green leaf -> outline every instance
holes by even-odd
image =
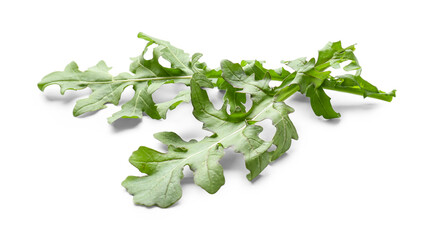
[[[315,88],[319,88],[330,75],[330,71],[322,72],[321,72],[315,69],[315,59],[313,58],[308,62],[306,62],[303,66],[299,68],[296,75],[291,84],[298,84],[300,87],[300,92],[304,94],[307,94],[307,90],[311,85]]]
[[[327,96],[323,89],[324,88],[319,88],[315,89],[312,85],[311,87],[309,87],[307,91],[307,95],[310,99],[310,103],[312,108],[314,112],[317,116],[322,116],[326,119],[339,118],[340,114],[334,111],[330,101],[331,97]]]
[[[221,63],[221,68],[223,73],[222,77],[234,87],[240,89],[242,89],[241,92],[248,93],[253,95],[253,97],[264,97],[264,95],[271,95],[272,91],[269,86],[269,81],[270,83],[271,77],[269,73],[268,73],[261,77],[264,79],[256,79],[256,74],[247,75],[241,65],[236,63],[233,63],[227,60],[223,60]]]
[[[182,50],[171,45],[169,42],[152,37],[141,32],[141,33],[138,34],[138,38],[141,38],[147,41],[158,44],[160,48],[158,48],[160,52],[162,57],[167,60],[171,63],[171,68],[179,69],[183,71],[186,75],[190,75],[193,74],[192,68],[188,67],[192,64],[190,64],[190,59],[189,54],[186,53]],[[197,61],[199,57],[196,56]]]
[[[132,99],[126,103],[122,105],[122,110],[115,113],[110,117],[108,118],[108,122],[112,123],[120,118],[142,118],[144,112],[149,116],[154,119],[160,119],[161,117],[154,102],[152,98],[152,91],[150,91],[150,86],[156,85],[160,86],[164,84],[162,81],[158,82],[150,82],[147,81],[143,82],[139,82],[134,84],[133,88],[135,93]]]
[[[341,75],[330,79],[324,83],[323,87],[330,90],[339,91],[363,96],[364,98],[369,97],[390,102],[396,95],[396,90],[392,90],[391,92],[387,93],[378,89],[378,88],[373,85],[365,80],[360,76],[348,74],[345,75]]]
[[[225,91],[223,98],[229,103],[230,112],[233,113],[238,113],[245,112],[246,110],[245,106],[246,100],[246,94],[237,91],[241,89],[234,88],[231,84],[230,84],[222,78],[218,78],[218,79],[216,84],[219,89]]]
[[[316,63],[317,69],[321,71],[326,69],[330,67],[336,68],[336,69],[340,68],[340,64],[347,61],[351,61],[347,65],[342,68],[347,71],[357,70],[356,75],[360,75],[361,71],[361,67],[359,64],[357,59],[354,54],[355,45],[351,45],[343,49],[341,42],[339,41],[337,42],[329,42],[323,49],[319,50],[318,59]]]
[[[174,133],[168,132],[162,132],[154,136],[167,144],[177,144],[176,146],[170,145],[168,153],[162,153],[145,147],[141,147],[130,156],[130,162],[142,172],[148,174],[148,176],[140,177],[129,176],[122,184],[129,193],[133,194],[135,203],[149,206],[156,205],[160,207],[168,207],[175,203],[182,196],[182,190],[180,185],[180,181],[183,177],[183,169],[187,164],[194,172],[194,182],[210,193],[215,193],[224,183],[224,179],[222,166],[218,162],[224,153],[223,148],[219,145],[214,144],[205,148],[198,148],[196,142],[185,142]],[[179,142],[175,143],[165,140],[170,135],[175,135]],[[183,151],[178,150],[182,146],[188,151]]]
[[[112,76],[107,72],[111,69],[101,60],[97,65],[91,68],[84,72],[79,71],[78,65],[74,62],[72,62],[66,66],[64,72],[54,72],[47,75],[38,84],[38,88],[42,91],[48,86],[55,84],[59,85],[60,87],[61,94],[64,94],[66,90],[78,90],[86,88],[90,84],[100,84],[110,82],[112,81]]]
[[[307,61],[306,62],[306,57],[302,57],[291,61],[283,61],[281,62],[292,68],[293,70],[298,71],[305,65],[306,65]]]
[[[102,61],[85,71],[80,71],[76,63],[72,62],[62,71],[54,72],[46,75],[38,85],[42,92],[47,86],[55,84],[60,86],[62,95],[67,90],[80,90],[89,87],[92,91],[89,97],[85,99],[78,100],[73,111],[73,115],[77,116],[90,112],[105,108],[107,103],[118,105],[121,95],[126,87],[132,85],[135,92],[133,98],[122,106],[121,110],[113,114],[108,120],[109,124],[120,118],[142,118],[144,113],[155,119],[159,119],[166,116],[167,111],[173,109],[182,102],[187,102],[186,93],[181,93],[168,102],[160,103],[159,108],[153,100],[152,95],[158,88],[164,84],[175,83],[183,83],[188,85],[194,71],[192,66],[197,63],[202,54],[196,54],[193,58],[193,63],[189,58],[188,54],[164,41],[145,35],[139,33],[139,37],[149,41],[141,55],[131,59],[133,60],[130,66],[131,73],[122,73],[116,76],[112,76],[109,72],[110,68]],[[152,44],[158,44],[153,50],[153,57],[149,60],[144,59],[144,55]],[[158,60],[162,57],[169,61],[172,67],[170,68],[163,67]],[[202,86],[213,87],[213,84],[207,79],[202,82]],[[202,73],[210,70],[203,66]]]
[[[243,60],[240,65],[223,59],[218,69],[210,69],[205,62],[200,62],[202,54],[196,53],[191,56],[167,42],[139,32],[138,37],[147,41],[144,51],[132,60],[129,73],[124,73],[114,76],[109,73],[110,68],[102,61],[85,71],[80,71],[76,63],[72,62],[62,71],[47,74],[37,86],[43,91],[48,85],[58,84],[62,95],[68,90],[80,90],[89,87],[92,91],[88,98],[77,101],[73,111],[75,116],[105,108],[108,102],[117,105],[126,86],[133,86],[135,93],[131,100],[122,105],[120,110],[107,120],[111,123],[120,118],[140,118],[145,114],[155,119],[166,118],[167,112],[175,108],[181,103],[192,101],[194,118],[203,123],[203,128],[211,133],[200,141],[195,140],[185,141],[174,132],[163,132],[153,135],[169,148],[166,152],[161,152],[142,146],[130,156],[130,163],[145,175],[127,177],[122,184],[133,197],[135,203],[149,206],[169,207],[182,197],[182,189],[180,182],[183,177],[183,170],[187,165],[194,173],[194,182],[209,193],[216,193],[225,183],[223,169],[219,162],[226,148],[232,147],[235,151],[242,154],[248,171],[247,180],[253,180],[273,161],[279,158],[290,148],[292,140],[299,139],[296,130],[288,115],[295,111],[283,102],[298,91],[308,97],[314,113],[327,119],[341,117],[333,108],[325,89],[343,92],[389,101],[395,96],[395,90],[388,93],[382,91],[361,77],[362,70],[354,53],[355,45],[343,48],[341,42],[330,42],[318,52],[318,58],[301,58],[291,61],[283,61],[293,72],[283,69],[268,69],[263,66],[264,62],[255,60]],[[184,83],[189,89],[182,90],[171,100],[155,104],[152,96],[163,84]],[[201,88],[214,88],[224,91],[222,108],[218,109],[211,103],[206,91]],[[271,141],[264,140],[259,136],[263,129],[258,123],[269,118],[276,130]],[[342,67],[346,71],[356,71],[334,77],[328,69]],[[152,58],[146,60],[143,55],[153,46]],[[282,81],[278,87],[270,88],[270,81]],[[163,59],[170,63],[172,67],[164,67],[158,62]],[[248,98],[252,100],[252,106],[248,109],[245,105]]]
[[[340,41],[336,42],[330,42],[323,48],[319,51],[317,61],[313,58],[308,61],[304,58],[300,58],[292,61],[284,61],[282,62],[296,71],[289,75],[284,79],[282,84],[276,89],[280,91],[277,94],[278,99],[287,98],[295,89],[294,85],[298,85],[299,91],[310,98],[311,107],[317,116],[322,116],[327,119],[337,118],[341,115],[335,111],[330,102],[331,98],[325,93],[324,89],[346,92],[379,99],[387,101],[391,101],[395,94],[395,90],[389,93],[378,90],[375,86],[364,80],[360,75],[362,70],[354,53],[355,45],[343,48]],[[332,76],[330,71],[326,71],[329,67],[336,68],[340,68],[340,64],[346,62],[350,62],[342,68],[346,71],[356,70],[355,74],[348,74],[340,76]]]
[[[266,69],[263,65],[264,61],[250,60],[243,60],[241,63],[242,68],[243,66],[244,72],[248,75],[250,75],[255,74],[255,78],[258,79],[262,79],[266,76],[267,72],[271,77],[272,80],[277,80],[281,81],[287,77],[290,73],[286,70],[284,68],[274,69]]]
[[[224,153],[224,149],[232,146],[235,151],[244,154],[246,166],[249,171],[247,178],[251,180],[260,174],[265,167],[272,161],[276,159],[289,149],[292,139],[297,139],[296,129],[287,115],[294,110],[282,102],[276,102],[274,97],[265,93],[271,91],[268,85],[264,83],[269,81],[269,74],[263,80],[256,80],[252,77],[247,76],[244,71],[238,72],[243,68],[238,64],[234,64],[224,59],[222,63],[223,69],[223,79],[231,83],[239,84],[235,79],[238,75],[241,81],[251,86],[240,92],[251,94],[253,101],[253,106],[247,114],[230,114],[226,111],[228,103],[224,103],[221,109],[215,109],[208,97],[206,91],[202,89],[197,81],[201,75],[194,75],[191,81],[191,100],[194,108],[193,113],[196,118],[203,123],[203,128],[213,133],[198,142],[194,140],[187,142],[182,140],[177,134],[170,132],[155,133],[156,138],[168,146],[168,153],[163,153],[144,147],[133,153],[130,162],[142,172],[148,175],[140,177],[129,177],[123,182],[123,186],[133,195],[135,203],[149,206],[154,205],[162,207],[167,207],[175,203],[181,196],[181,190],[180,181],[183,177],[182,169],[187,165],[194,171],[194,182],[210,193],[215,193],[224,183],[223,171],[219,161]],[[263,128],[255,124],[269,117],[277,129],[272,141],[266,141],[258,137]],[[273,144],[277,146],[274,151],[268,151]]]

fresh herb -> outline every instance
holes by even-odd
[[[72,62],[61,72],[56,72],[46,75],[38,85],[41,90],[52,84],[59,84],[62,94],[67,90],[79,90],[88,87],[92,90],[89,98],[78,100],[73,111],[74,116],[104,108],[106,103],[118,104],[123,90],[131,84],[136,92],[133,98],[122,106],[120,111],[114,114],[107,120],[111,123],[120,118],[141,118],[144,113],[155,119],[165,118],[167,111],[173,109],[182,102],[191,102],[193,106],[193,114],[211,134],[200,141],[193,140],[186,142],[174,132],[160,132],[153,136],[168,146],[168,151],[164,153],[142,146],[130,156],[130,163],[147,175],[139,177],[129,176],[121,183],[133,197],[135,203],[150,206],[169,207],[183,196],[180,182],[183,177],[183,169],[187,164],[194,173],[194,182],[210,193],[215,193],[225,183],[222,166],[218,163],[224,154],[224,149],[232,146],[235,151],[244,154],[246,168],[250,171],[247,177],[250,181],[260,174],[270,163],[278,158],[290,148],[292,140],[299,139],[296,130],[288,115],[295,110],[283,102],[298,91],[308,97],[314,113],[327,119],[336,118],[341,116],[333,109],[330,100],[324,89],[350,93],[391,102],[396,90],[386,93],[381,91],[361,77],[361,68],[354,54],[354,45],[343,48],[340,42],[329,43],[319,51],[318,58],[307,59],[303,58],[282,62],[294,71],[289,71],[284,68],[276,69],[265,69],[261,61],[243,61],[239,64],[223,60],[219,69],[209,69],[205,63],[198,62],[202,54],[197,53],[192,56],[164,41],[140,33],[138,37],[148,42],[141,55],[133,59],[130,68],[130,73],[122,73],[116,76],[109,75],[109,68],[103,61],[83,72],[79,71],[77,64]],[[156,104],[151,95],[163,84],[182,83],[190,88],[179,92],[175,99]],[[224,91],[224,103],[220,109],[215,109],[204,89],[215,87]],[[271,119],[276,131],[271,141],[265,141],[258,136],[263,130],[257,123],[266,119]],[[328,69],[341,67],[343,62],[348,62],[342,69],[352,73],[334,77]],[[152,44],[156,44],[152,59],[144,59],[144,55]],[[172,63],[170,68],[162,66],[159,62],[160,57]],[[248,109],[244,106],[248,96],[252,101],[252,106]],[[278,87],[270,87],[270,81],[281,81]]]

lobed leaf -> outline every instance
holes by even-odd
[[[282,62],[295,71],[289,71],[284,68],[276,69],[268,69],[263,66],[263,62],[255,60],[244,60],[239,64],[223,59],[218,69],[211,69],[203,62],[199,62],[202,54],[196,53],[191,56],[167,42],[150,36],[139,32],[138,37],[148,41],[142,54],[132,59],[129,73],[124,73],[114,76],[109,73],[110,68],[102,61],[85,71],[80,71],[76,63],[72,62],[62,71],[54,72],[45,76],[37,86],[42,91],[51,84],[59,85],[62,95],[68,90],[80,90],[89,87],[92,91],[88,98],[78,100],[73,111],[74,116],[105,108],[107,103],[118,105],[124,89],[128,86],[133,86],[135,93],[131,100],[121,106],[121,110],[113,114],[108,120],[109,124],[120,118],[140,118],[145,114],[155,119],[166,118],[167,111],[173,109],[183,102],[192,102],[194,117],[203,123],[203,129],[210,131],[211,135],[199,140],[185,141],[174,132],[163,132],[155,134],[155,138],[168,146],[167,152],[160,152],[143,146],[133,153],[129,160],[144,176],[129,176],[121,183],[132,196],[135,203],[150,206],[169,207],[180,199],[182,195],[181,181],[184,167],[188,166],[194,173],[194,182],[209,193],[216,193],[225,183],[223,169],[219,162],[224,154],[224,149],[231,147],[237,152],[242,154],[248,171],[247,179],[251,180],[258,176],[270,163],[280,157],[290,148],[292,140],[299,139],[296,130],[288,115],[295,111],[283,101],[298,91],[308,97],[314,113],[327,119],[337,118],[341,115],[334,110],[329,97],[324,90],[334,90],[389,101],[395,96],[395,90],[388,93],[382,91],[361,77],[362,70],[354,53],[355,45],[343,48],[341,42],[331,42],[319,51],[317,59],[299,58],[295,60]],[[181,91],[171,100],[156,104],[152,97],[153,93],[165,84],[182,83],[190,88]],[[216,109],[209,99],[205,87],[210,88],[217,87],[224,92],[223,98],[224,102],[220,109]],[[256,123],[269,118],[276,130],[271,141],[266,141],[258,136],[264,129]],[[348,74],[333,76],[328,69],[342,67]],[[153,50],[151,59],[145,59],[144,55],[152,45],[156,45]],[[162,58],[169,62],[171,67],[164,67],[158,61]],[[281,81],[278,87],[270,88],[270,81]],[[252,105],[248,110],[245,104],[248,97],[252,100]]]
[[[175,83],[182,83],[189,85],[192,73],[197,72],[205,73],[211,70],[203,63],[198,63],[201,54],[196,54],[190,59],[188,54],[182,50],[173,46],[168,42],[140,33],[137,37],[149,41],[141,55],[132,59],[130,67],[130,73],[124,73],[114,76],[109,73],[110,68],[102,61],[85,71],[80,71],[76,63],[72,62],[66,67],[64,71],[53,72],[45,76],[38,85],[39,88],[42,92],[47,86],[55,84],[60,86],[61,95],[68,90],[79,90],[89,87],[93,92],[85,99],[78,100],[73,111],[73,116],[78,116],[88,112],[99,110],[105,108],[107,103],[118,105],[122,93],[127,86],[133,86],[135,93],[132,99],[126,103],[122,105],[121,110],[113,114],[108,120],[109,124],[120,118],[142,118],[143,114],[147,114],[154,119],[166,118],[166,112],[173,109],[182,102],[189,102],[186,91],[178,94],[175,98],[167,102],[156,104],[151,96],[158,88],[164,84]],[[152,44],[158,44],[153,50],[153,57],[145,60],[144,55]],[[167,60],[171,63],[171,68],[164,67],[159,62],[159,58],[163,58]],[[206,77],[202,82],[202,86],[211,87],[214,86]]]
[[[247,178],[251,180],[260,174],[269,163],[276,159],[289,149],[292,139],[297,139],[296,129],[287,115],[294,110],[282,102],[276,102],[273,95],[265,94],[272,91],[266,83],[270,80],[268,73],[264,79],[255,79],[255,75],[247,76],[240,65],[224,60],[221,64],[223,73],[222,78],[232,86],[244,83],[254,87],[245,88],[237,91],[243,93],[250,94],[253,100],[253,105],[249,111],[244,114],[228,113],[226,109],[229,103],[225,102],[221,109],[215,109],[205,90],[201,89],[198,80],[200,75],[195,74],[191,82],[191,100],[194,108],[193,113],[196,118],[203,123],[203,128],[214,134],[199,141],[184,142],[177,134],[170,132],[164,132],[154,135],[157,139],[168,146],[168,153],[161,153],[145,147],[141,147],[132,155],[130,162],[142,172],[148,175],[141,177],[129,177],[123,182],[123,186],[133,195],[135,203],[149,206],[154,205],[162,207],[168,207],[177,201],[181,196],[180,181],[183,177],[182,170],[187,164],[194,173],[194,182],[210,193],[215,193],[224,183],[224,177],[219,161],[224,154],[223,149],[233,146],[234,151],[244,154],[246,166],[249,171]],[[277,129],[272,141],[265,141],[259,137],[262,127],[254,124],[267,118],[270,118]],[[274,151],[268,151],[273,144],[277,146]]]
[[[330,101],[332,99],[325,93],[324,89],[346,92],[361,95],[364,97],[371,97],[387,101],[391,101],[395,94],[395,90],[389,93],[384,92],[379,90],[360,76],[362,70],[354,53],[355,45],[343,48],[340,41],[329,43],[318,52],[318,59],[316,60],[313,58],[308,61],[304,58],[299,58],[292,61],[284,61],[285,64],[296,71],[292,74],[288,75],[288,78],[284,80],[279,88],[282,92],[278,95],[286,96],[288,88],[293,85],[298,85],[300,92],[310,98],[310,103],[314,113],[318,116],[322,116],[327,119],[337,118],[341,115],[334,110]],[[342,68],[346,71],[355,71],[355,74],[348,74],[340,76],[332,76],[330,71],[325,71],[330,68],[340,68],[340,64],[345,62],[349,63]]]

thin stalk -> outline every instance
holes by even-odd
[[[119,79],[121,80],[114,79],[111,81],[94,82],[90,82],[86,84],[106,84],[109,82],[133,82],[152,81],[168,80],[181,79],[190,79],[193,77],[190,75],[188,76],[177,76],[159,77],[144,78],[128,79]]]
[[[283,101],[285,100],[294,94],[300,89],[299,85],[295,84],[293,84],[291,85],[286,87],[279,91],[276,96],[276,101]]]
[[[355,88],[342,88],[326,86],[322,86],[324,89],[342,92],[349,93],[357,95],[364,96],[364,94],[362,91],[362,90]],[[393,97],[391,95],[387,94],[374,94],[367,96],[367,97],[385,101],[390,102],[391,102]]]
[[[181,79],[191,79],[193,75],[188,75],[186,76],[177,76],[159,77],[143,78],[129,79],[125,79],[119,80],[113,79],[112,82],[131,82],[154,81],[170,80]],[[283,101],[285,100],[294,94],[300,89],[297,84],[293,84],[286,87],[281,90],[277,95],[277,101]],[[363,96],[364,94],[360,89],[354,88],[342,88],[325,85],[326,86],[322,86],[324,89],[342,92]],[[373,94],[366,97],[368,97],[389,102],[393,101],[392,100],[392,96],[387,94]],[[91,82],[87,84],[104,84],[108,82],[106,81],[104,82]],[[281,81],[284,79],[271,79],[277,81]]]

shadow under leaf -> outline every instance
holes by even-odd
[[[112,125],[114,132],[119,132],[130,129],[135,128],[140,122],[141,124],[142,119],[138,118],[121,118],[112,123]]]
[[[61,95],[59,92],[55,91],[45,91],[44,96],[46,100],[51,101],[57,101],[66,104],[70,103],[82,97],[87,96],[90,94],[90,91],[82,90],[84,91],[66,91],[64,95]]]

